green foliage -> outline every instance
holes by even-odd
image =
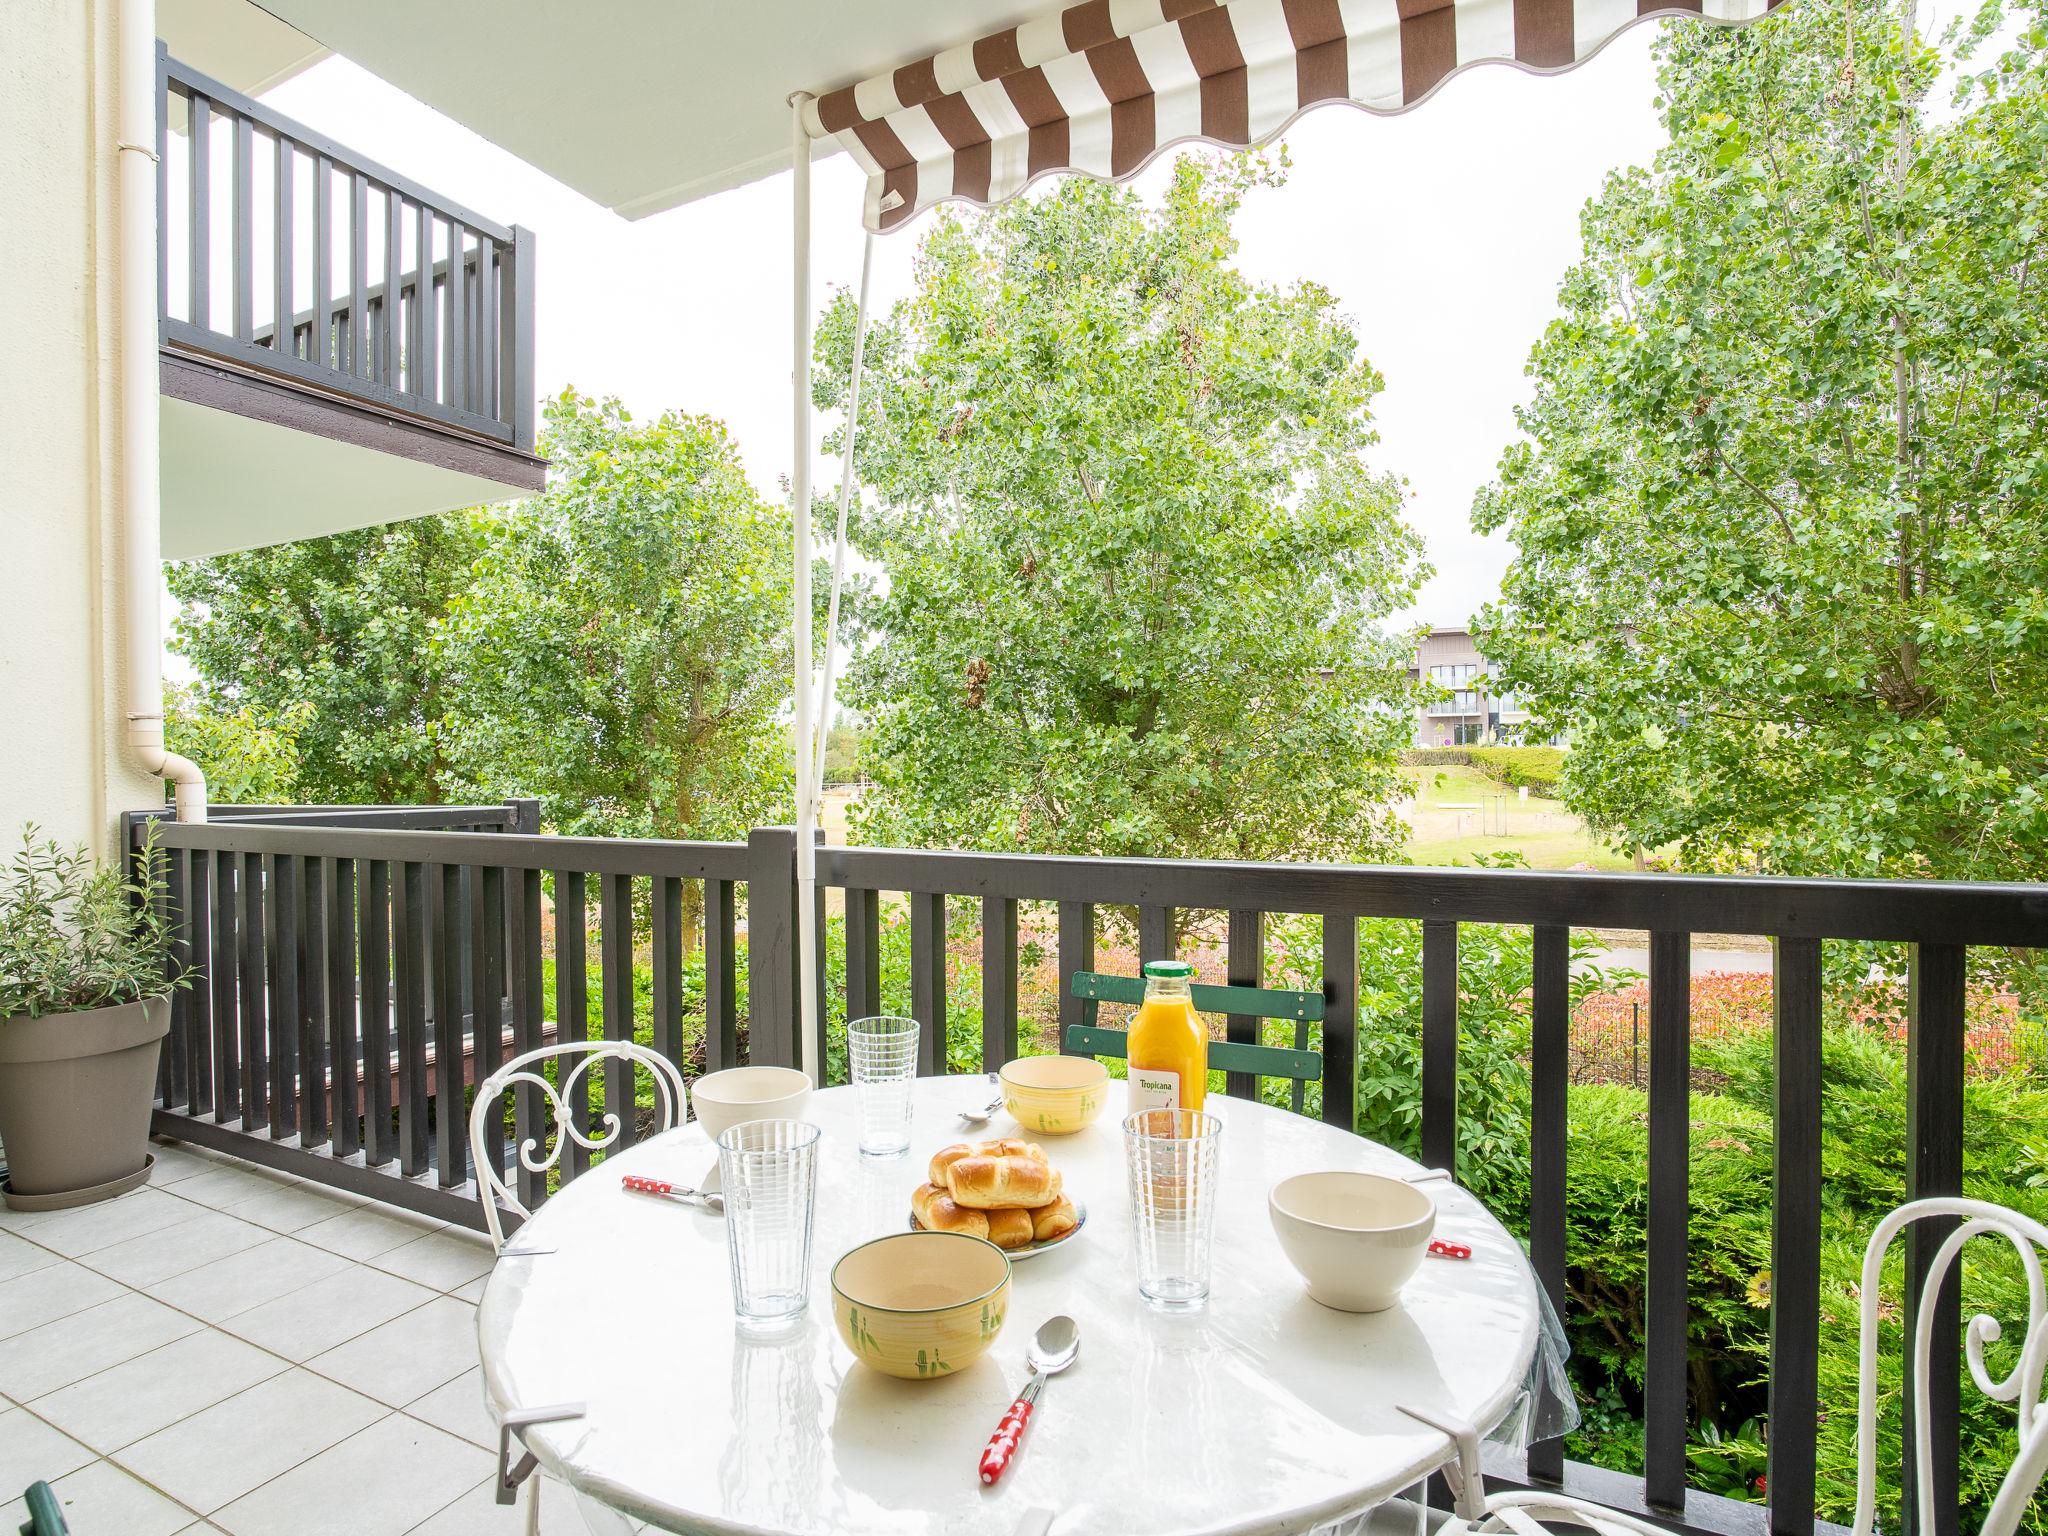
[[[871,791],[856,823],[870,840],[986,849],[1258,858],[1391,856],[1400,844],[1393,765],[1415,696],[1405,648],[1383,626],[1413,596],[1422,565],[1395,480],[1364,468],[1378,378],[1326,289],[1256,287],[1233,268],[1232,220],[1252,187],[1279,179],[1254,158],[1215,166],[1183,161],[1157,208],[1126,190],[1079,178],[980,216],[939,215],[921,244],[917,292],[870,333],[855,460],[867,503],[852,523],[856,547],[886,575],[886,590],[859,605],[876,641],[852,662],[845,693],[872,723]],[[854,303],[843,295],[820,322],[818,403],[844,405]]]
[[[1731,1098],[1696,1093],[1691,1099],[1689,1255],[1690,1345],[1695,1381],[1717,1385],[1722,1403],[1695,1402],[1695,1417],[1726,1411],[1726,1400],[1756,1379],[1755,1352],[1767,1347],[1772,1141],[1769,1116]],[[1568,1324],[1579,1369],[1626,1391],[1640,1390],[1646,1310],[1647,1096],[1624,1085],[1590,1084],[1570,1088],[1568,1140]]]
[[[289,804],[298,802],[301,757],[297,737],[313,719],[315,706],[303,700],[287,705],[278,717],[263,716],[249,703],[230,709],[207,705],[191,689],[170,685],[165,688],[166,746],[202,765],[210,799],[217,804]]]
[[[1454,747],[1438,747],[1434,748],[1406,748],[1399,754],[1398,761],[1403,766],[1457,766],[1470,765],[1470,748]]]
[[[950,957],[954,947],[949,943],[945,1073],[980,1073],[983,1061],[982,1012],[980,1005],[980,964],[972,956]],[[844,917],[836,913],[827,918],[826,970],[823,1003],[826,1015],[827,1053],[825,1080],[829,1085],[851,1081],[846,1040],[847,1022]],[[911,934],[909,917],[900,907],[885,906],[880,916],[880,1015],[912,1017]],[[965,902],[955,902],[948,905],[949,940],[979,932]]]
[[[825,783],[840,784],[858,782],[865,774],[864,759],[867,748],[867,733],[863,727],[842,717],[835,722],[826,745],[823,764]]]
[[[1520,1226],[1527,1208],[1530,1121],[1529,994],[1534,939],[1529,928],[1466,924],[1458,929],[1458,1180],[1514,1225]],[[1420,1155],[1422,958],[1422,925],[1408,920],[1368,918],[1359,921],[1359,1001],[1355,1126],[1358,1134],[1415,1157]],[[1322,984],[1322,918],[1278,915],[1268,919],[1268,986],[1316,988]],[[1591,938],[1574,935],[1571,941],[1573,1007],[1587,994],[1634,979],[1634,972],[1604,972],[1592,963],[1599,947]],[[1315,1085],[1304,1107],[1311,1114],[1320,1114],[1320,1086]],[[1267,1043],[1291,1044],[1291,1028],[1281,1025]],[[1320,1048],[1320,1029],[1312,1031],[1311,1048]]]
[[[788,799],[788,514],[754,494],[724,428],[706,418],[673,414],[636,424],[619,405],[566,393],[545,408],[549,489],[519,505],[432,517],[168,567],[168,583],[181,604],[173,644],[198,670],[198,686],[173,702],[170,737],[205,767],[219,799],[266,801],[434,803],[535,793],[557,830],[596,834],[726,838],[776,814]]]
[[[169,966],[169,924],[163,902],[164,890],[153,842],[144,849],[132,879],[114,866],[104,866],[83,846],[66,848],[51,840],[38,840],[35,826],[25,827],[21,845],[0,880],[0,1018],[81,1011],[164,996],[187,981]]]
[[[464,778],[486,794],[538,794],[554,827],[579,834],[717,838],[739,836],[788,802],[788,738],[778,716],[790,690],[788,514],[755,495],[725,428],[708,418],[671,413],[637,424],[615,400],[595,402],[566,391],[546,405],[543,450],[551,463],[548,489],[523,502],[470,517],[478,554],[470,579],[452,596],[433,650],[449,681],[448,738]]]
[[[1831,1025],[1823,1034],[1823,1243],[1820,1494],[1822,1517],[1846,1522],[1853,1510],[1858,1298],[1863,1247],[1877,1221],[1905,1198],[1907,1074],[1901,1048],[1877,1031]],[[1965,1193],[2048,1220],[2048,1189],[2032,1182],[2039,1155],[2029,1143],[2048,1122],[2048,1090],[2022,1076],[1971,1077],[1965,1084]],[[1902,1245],[1897,1245],[1887,1265],[1880,1319],[1882,1379],[1877,1463],[1884,1475],[1879,1516],[1897,1517],[1901,1460],[1900,1375],[1903,1305]],[[1965,1257],[1963,1289],[1965,1312],[1983,1311],[2006,1322],[2007,1337],[1986,1352],[1994,1377],[2010,1371],[2026,1306],[2023,1270],[2006,1244],[1979,1241]],[[2001,1470],[2015,1454],[2014,1413],[1966,1388],[1962,1397],[1965,1528],[1981,1519]],[[1767,1123],[1775,1078],[1770,1035],[1733,1035],[1698,1048],[1697,1063],[1727,1078],[1724,1102]],[[1767,1339],[1731,1337],[1730,1346],[1742,1363],[1722,1381],[1764,1380],[1768,1367]],[[1702,1229],[1695,1220],[1694,1243],[1720,1243],[1720,1233]],[[2048,1509],[2038,1509],[2029,1530],[2048,1530]],[[1694,1163],[1694,1199],[1697,1219],[1699,1162]]]
[[[1548,797],[1556,795],[1565,760],[1564,750],[1552,747],[1476,747],[1466,749],[1469,763],[1510,789],[1528,788],[1532,793]]]
[[[1584,259],[1561,282],[1558,313],[1532,354],[1533,397],[1473,520],[1514,540],[1518,557],[1478,628],[1503,682],[1539,703],[1539,729],[1572,732],[1564,786],[1570,804],[1621,845],[1678,845],[1689,865],[1823,874],[2036,877],[2048,845],[2048,714],[2034,705],[2048,679],[2048,288],[2036,270],[2048,214],[2048,33],[2032,15],[2011,50],[1965,82],[1951,110],[1934,100],[1939,76],[2006,14],[1997,2],[1935,43],[1905,31],[1911,12],[1873,0],[1802,0],[1745,29],[1670,28],[1657,43],[1667,145],[1651,169],[1616,171],[1583,214]]]
[[[179,604],[171,648],[189,659],[198,675],[187,715],[234,721],[288,735],[297,758],[288,795],[267,798],[321,803],[446,803],[455,781],[444,726],[449,677],[432,643],[454,596],[469,584],[471,564],[481,551],[480,525],[460,514],[429,517],[166,566],[166,583]],[[194,758],[213,779],[212,738],[202,734]],[[231,778],[250,769],[233,745],[226,761]]]

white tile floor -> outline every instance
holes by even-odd
[[[482,1400],[475,1342],[475,1305],[493,1257],[482,1237],[183,1146],[160,1144],[150,1186],[84,1210],[26,1213],[0,1209],[0,1531],[26,1519],[20,1495],[33,1480],[52,1482],[76,1536],[322,1536],[489,1536],[522,1531],[522,1513],[492,1502],[494,1433]],[[542,1508],[546,1536],[585,1536],[570,1500],[551,1484]]]

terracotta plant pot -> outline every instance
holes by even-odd
[[[161,1041],[169,1029],[170,999],[162,997],[76,1013],[0,1018],[0,1134],[8,1169],[6,1203],[13,1208],[46,1208],[110,1198],[144,1181],[149,1165],[148,1136]]]

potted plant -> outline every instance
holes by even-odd
[[[169,994],[187,981],[169,961],[170,928],[153,846],[146,847],[134,880],[100,864],[88,850],[39,840],[33,825],[0,882],[0,1138],[7,1166],[6,1205],[19,1209],[53,1208],[110,1198],[146,1181],[152,1160],[147,1143],[159,1051],[169,1021]]]

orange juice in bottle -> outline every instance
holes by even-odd
[[[1193,1006],[1190,989],[1195,967],[1180,961],[1151,961],[1142,966],[1146,987],[1144,998],[1130,1026],[1127,1042],[1129,1113],[1152,1109],[1202,1110],[1206,1091],[1208,1034]]]

